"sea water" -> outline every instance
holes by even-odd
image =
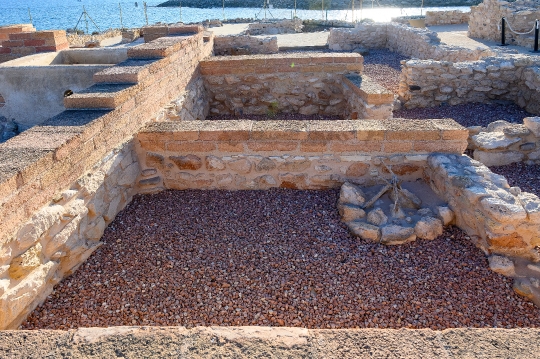
[[[12,24],[32,22],[38,30],[59,29],[77,28],[85,31],[88,25],[88,32],[101,31],[111,28],[125,28],[140,27],[146,24],[146,15],[150,24],[158,22],[171,23],[181,21],[186,23],[202,21],[206,19],[265,18],[292,18],[293,10],[289,9],[269,9],[265,12],[262,8],[263,0],[261,0],[261,8],[224,8],[217,8],[205,9],[181,7],[155,7],[165,0],[147,0],[147,9],[145,17],[143,1],[93,0],[0,0],[0,26]],[[409,15],[420,15],[421,8],[391,8],[373,7],[364,5],[363,11],[357,9],[354,14],[354,19],[359,20],[367,18],[382,22],[388,22],[393,17]],[[352,10],[330,10],[326,11],[312,10],[297,10],[295,15],[303,19],[320,19],[352,21]],[[431,10],[447,10],[458,9],[464,11],[469,11],[470,7],[446,7],[444,8],[424,8],[423,12]],[[122,20],[119,14],[121,8]],[[82,13],[86,10],[86,16]]]

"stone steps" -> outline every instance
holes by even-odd
[[[137,85],[119,84],[96,84],[89,88],[65,98],[64,101],[64,105],[66,109],[115,109],[137,93],[139,89]]]

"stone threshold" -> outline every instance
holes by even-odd
[[[69,357],[76,358],[110,358],[114,357],[131,358],[167,358],[171,357],[208,358],[212,357],[251,358],[431,358],[537,358],[540,347],[540,328],[505,329],[493,328],[480,329],[460,328],[437,331],[429,329],[357,329],[311,330],[303,328],[273,327],[197,327],[189,330],[184,327],[111,327],[106,328],[83,328],[68,331],[48,330],[24,331],[0,331],[0,357],[7,358]]]

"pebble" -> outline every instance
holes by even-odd
[[[158,326],[291,326],[312,328],[429,328],[440,330],[455,327],[540,327],[540,309],[513,292],[511,279],[490,271],[485,255],[466,239],[464,233],[455,227],[448,227],[442,235],[432,241],[419,241],[391,247],[356,239],[350,235],[337,210],[338,190],[312,191],[275,189],[266,191],[166,191],[151,195],[139,195],[122,211],[105,231],[103,245],[71,276],[59,283],[43,304],[34,310],[22,325],[22,329],[61,329],[131,325]]]

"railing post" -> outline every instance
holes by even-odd
[[[506,41],[505,29],[506,27],[506,21],[505,17],[502,17],[501,22],[501,45],[499,46],[507,46]]]

